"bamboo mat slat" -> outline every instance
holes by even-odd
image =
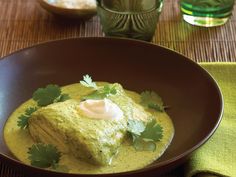
[[[160,45],[173,49],[185,55],[194,60],[199,62],[208,61],[236,61],[236,47],[235,43],[236,39],[236,14],[235,16],[236,9],[234,10],[233,15],[229,21],[229,22],[222,26],[213,28],[205,28],[193,26],[183,21],[179,8],[178,1],[166,0],[164,6],[164,8],[162,12],[160,21],[157,27],[156,34],[153,42]]]
[[[23,174],[24,173],[20,171],[15,169],[9,168],[9,166],[5,164],[0,161],[0,177],[27,177]]]
[[[0,57],[5,56],[17,50],[43,42],[54,40],[74,37],[95,36],[103,36],[99,19],[97,16],[87,21],[69,20],[57,18],[40,7],[36,0],[0,0]],[[170,48],[198,62],[205,61],[236,61],[236,19],[235,10],[229,22],[223,26],[215,28],[203,28],[190,25],[183,21],[180,13],[178,1],[176,0],[165,0],[163,10],[157,27],[156,34],[153,39],[153,43]]]

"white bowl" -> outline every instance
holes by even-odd
[[[58,15],[66,17],[73,18],[88,19],[92,17],[96,14],[97,11],[96,0],[38,0],[41,6],[46,9],[46,10],[55,14]]]

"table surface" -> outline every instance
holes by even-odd
[[[36,0],[0,0],[0,58],[20,49],[25,48],[40,43],[53,40],[77,37],[103,36],[99,19],[97,16],[87,21],[71,20],[59,18],[49,13],[40,7]],[[217,62],[221,61],[226,62],[236,62],[236,9],[235,9],[231,18],[225,25],[214,28],[203,28],[190,25],[183,21],[180,12],[178,2],[177,0],[165,0],[163,10],[157,27],[156,34],[153,39],[153,43],[172,49],[184,55],[197,62]],[[23,174],[16,173],[13,169],[9,169],[6,165],[0,162],[0,177],[23,177]]]
[[[17,50],[43,42],[47,41],[74,37],[89,36],[103,36],[99,20],[97,16],[88,21],[68,20],[57,18],[40,7],[36,0],[0,0],[0,57],[5,56]],[[199,62],[206,61],[236,61],[236,22],[236,9],[228,23],[220,27],[214,28],[205,28],[193,26],[186,23],[182,20],[177,0],[165,0],[164,6],[156,32],[152,42],[156,44],[170,48],[183,54],[195,61]]]

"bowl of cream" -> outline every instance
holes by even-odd
[[[38,0],[38,1],[42,7],[53,14],[65,17],[71,18],[88,19],[94,16],[97,12],[97,7],[96,0]]]

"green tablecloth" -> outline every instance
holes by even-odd
[[[236,63],[200,63],[215,79],[218,83],[222,91],[224,99],[224,113],[222,121],[219,127],[209,141],[205,144],[199,149],[195,152],[186,165],[186,176],[189,177],[196,175],[201,176],[211,176],[214,174],[218,176],[225,176],[236,177]]]

